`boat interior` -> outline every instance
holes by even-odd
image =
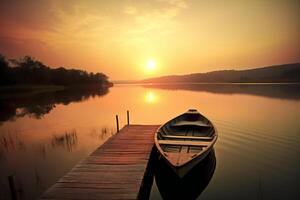
[[[159,133],[158,131],[157,138],[159,143],[164,152],[168,152],[195,153],[202,151],[202,149],[208,146],[213,139],[215,135],[215,131],[213,125],[204,117],[198,112],[193,110],[189,110],[189,111],[177,117],[170,121],[160,128]]]

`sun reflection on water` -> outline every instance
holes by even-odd
[[[157,98],[156,94],[151,91],[148,91],[145,96],[145,101],[148,103],[153,103],[157,102]]]

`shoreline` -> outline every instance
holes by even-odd
[[[15,93],[37,92],[50,92],[64,90],[67,88],[65,86],[53,85],[12,85],[10,86],[0,86],[0,93]]]
[[[29,95],[35,95],[41,93],[55,92],[71,90],[81,90],[85,89],[90,90],[98,90],[109,88],[113,86],[114,85],[99,85],[95,84],[97,85],[73,85],[69,86],[55,85],[18,85],[4,86],[0,86],[0,99],[20,96],[24,95],[28,96]]]
[[[170,83],[162,82],[130,82],[132,83],[124,82],[112,82],[116,85],[300,85],[300,82],[176,82],[168,82]]]

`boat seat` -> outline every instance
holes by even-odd
[[[183,120],[185,121],[179,121],[171,125],[172,126],[176,127],[181,126],[192,126],[207,127],[211,127],[211,125],[209,124],[207,124],[201,121],[187,121]]]
[[[187,141],[171,140],[158,140],[158,143],[162,145],[171,145],[188,146],[197,146],[206,147],[210,145],[211,143],[212,142],[196,141]]]
[[[185,139],[200,140],[211,140],[215,137],[207,137],[203,136],[205,137],[199,136],[178,136],[168,135],[161,133],[160,134],[161,136],[165,138],[174,139]]]

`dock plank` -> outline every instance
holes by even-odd
[[[50,200],[72,199],[76,200],[113,199],[138,199],[141,188],[147,172],[147,168],[154,142],[154,135],[159,126],[157,125],[127,125],[111,138],[98,148],[89,156],[78,164],[55,184],[46,191],[40,198],[42,200]]]

